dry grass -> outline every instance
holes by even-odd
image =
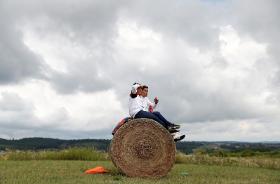
[[[99,161],[108,160],[108,154],[104,152],[98,151],[93,148],[68,148],[70,149],[58,150],[53,150],[33,151],[9,151],[5,153],[0,156],[0,160],[51,160],[80,160],[95,161]]]
[[[280,159],[278,158],[258,157],[217,157],[206,155],[188,155],[178,152],[177,151],[176,158],[176,163],[197,164],[225,166],[235,166],[252,167],[261,168],[276,169],[280,169]]]
[[[71,149],[51,151],[50,150],[40,151],[10,151],[0,154],[0,160],[61,160],[77,160],[98,161],[109,160],[108,154],[100,151],[98,151],[92,148],[69,148]],[[206,165],[229,166],[237,166],[255,168],[262,168],[273,169],[280,170],[280,158],[258,157],[217,157],[205,155],[187,155],[178,151],[176,154],[176,164],[189,164]]]

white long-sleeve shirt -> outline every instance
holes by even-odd
[[[134,118],[134,117],[138,112],[142,110],[145,111],[149,112],[149,107],[150,105],[154,108],[152,109],[156,108],[156,104],[151,102],[148,98],[149,97],[136,96],[138,97],[132,98],[130,96],[129,101],[129,115]]]
[[[150,112],[149,111],[149,106],[152,106],[153,109],[155,109],[157,105],[157,104],[151,102],[148,97],[141,97],[142,99],[142,101],[144,109],[142,110]]]
[[[139,111],[144,110],[143,102],[143,98],[139,96],[138,96],[134,98],[131,98],[130,96],[129,101],[129,115],[134,118],[134,117]]]

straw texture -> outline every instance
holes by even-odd
[[[140,119],[135,119],[128,122],[119,129],[116,133],[113,138],[109,149],[109,153],[113,163],[120,170],[125,174],[132,177],[147,177],[156,178],[164,176],[168,174],[172,167],[175,161],[175,155],[176,149],[175,144],[171,135],[165,128],[158,123],[153,120],[149,119],[142,118]]]

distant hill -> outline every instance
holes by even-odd
[[[61,149],[69,147],[94,147],[99,150],[102,150],[107,151],[108,147],[110,143],[110,140],[102,139],[86,139],[70,140],[66,140],[47,138],[41,138],[35,137],[33,138],[26,138],[15,140],[10,140],[0,139],[0,150],[12,149],[23,150],[31,150],[52,149]]]
[[[223,141],[221,142],[180,142],[176,144],[177,149],[185,153],[191,153],[198,149],[203,150],[205,151],[203,152],[211,153],[223,150],[223,151],[228,152],[234,153],[250,151],[253,152],[275,152],[280,153],[280,143],[278,142],[263,142],[257,143],[241,142],[227,141]]]
[[[111,140],[107,139],[87,139],[67,140],[48,138],[33,137],[35,138],[25,138],[16,140],[12,140],[0,139],[0,151],[9,149],[18,150],[32,150],[53,149],[62,149],[70,147],[94,147],[99,150],[107,151]],[[236,152],[245,150],[249,150],[261,152],[280,151],[280,143],[276,142],[251,143],[243,142],[207,142],[199,141],[185,142],[184,141],[176,143],[176,148],[180,151],[187,154],[192,153],[196,150],[201,149],[208,152],[212,152],[216,150],[223,150],[231,152]]]

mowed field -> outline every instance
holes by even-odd
[[[113,184],[122,183],[134,184],[143,183],[170,183],[175,184],[179,183],[200,184],[250,184],[280,184],[280,170],[278,169],[259,168],[238,166],[225,166],[196,164],[189,164],[183,163],[179,164],[175,164],[170,173],[165,177],[158,179],[153,179],[133,178],[127,177],[118,172],[110,161],[75,161],[53,160],[36,160],[22,161],[0,160],[0,184],[51,184],[55,183],[68,184],[82,184],[115,183]],[[86,170],[98,166],[103,166],[109,170],[109,173],[105,174],[92,175],[84,174],[85,169]]]

